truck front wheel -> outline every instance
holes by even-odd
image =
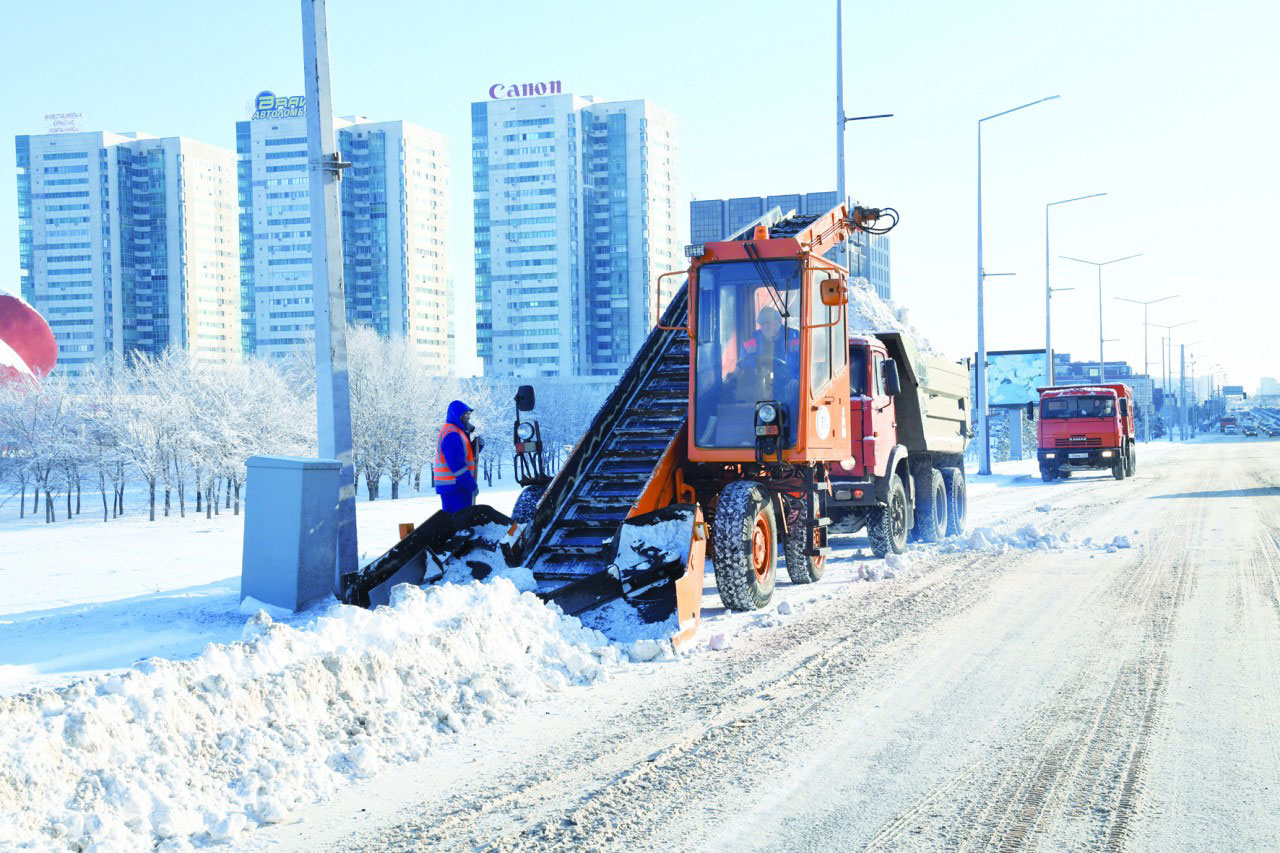
[[[1111,467],[1112,473],[1115,480],[1124,480],[1126,476],[1128,467],[1127,456],[1127,452],[1121,448],[1119,456]]]
[[[727,484],[720,494],[712,523],[713,567],[721,600],[728,609],[739,611],[755,610],[766,606],[771,599],[776,581],[777,547],[777,522],[772,501],[765,487],[753,481],[738,481]]]
[[[909,521],[908,505],[905,488],[900,478],[895,474],[891,476],[886,504],[874,507],[869,512],[867,533],[871,548],[876,557],[882,558],[891,553],[900,554],[905,552]]]

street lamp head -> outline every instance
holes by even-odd
[[[984,117],[979,120],[978,124],[1014,112],[1049,101],[1060,98],[1060,95],[1053,95],[1047,97]]]
[[[1088,195],[1065,199],[1048,203],[1046,204],[1046,208],[1058,205],[1109,195],[1105,192],[1101,192]]]

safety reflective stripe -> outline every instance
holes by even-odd
[[[474,479],[476,475],[476,466],[474,450],[466,432],[456,425],[447,423],[441,427],[437,442],[437,454],[433,469],[434,481],[435,485],[449,485],[455,483],[460,475],[465,472],[470,472]],[[443,442],[446,436],[454,433],[458,434],[462,438],[466,453],[466,467],[455,470],[450,469],[443,452]]]

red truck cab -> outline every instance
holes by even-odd
[[[1040,388],[1039,415],[1037,427],[1038,449],[1037,455],[1042,479],[1046,482],[1067,476],[1072,470],[1109,469],[1117,481],[1133,475],[1136,465],[1134,407],[1132,390],[1122,382],[1086,386],[1060,386]],[[1029,403],[1029,414],[1034,415],[1036,403]]]

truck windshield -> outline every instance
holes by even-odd
[[[1115,416],[1115,398],[1098,396],[1082,396],[1080,397],[1056,397],[1044,399],[1041,404],[1041,417],[1047,419],[1088,418],[1102,418]]]
[[[757,260],[709,264],[699,269],[697,279],[697,321],[694,411],[696,444],[703,447],[754,447],[754,417],[756,403],[767,399],[781,402],[785,425],[784,446],[795,446],[799,394],[801,291],[801,262],[794,260]]]

